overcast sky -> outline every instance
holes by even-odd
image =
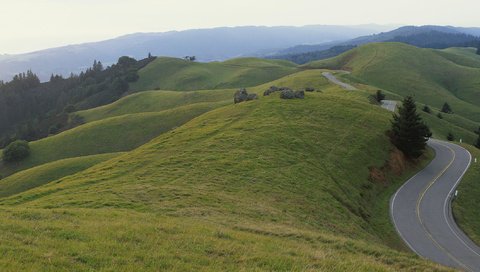
[[[430,24],[480,27],[480,0],[322,0],[111,0],[0,0],[0,53],[18,53],[69,44],[101,40],[135,32],[155,32],[224,26],[257,25],[295,25],[324,24],[335,25],[374,24],[417,25]]]

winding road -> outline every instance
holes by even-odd
[[[321,74],[331,82],[342,87],[343,89],[351,91],[357,90],[355,87],[349,84],[343,82],[337,79],[332,73],[328,72],[324,72]]]
[[[467,271],[480,271],[480,248],[466,236],[456,223],[452,214],[451,203],[456,193],[456,188],[470,165],[472,158],[470,153],[465,149],[452,143],[431,139],[427,143],[435,152],[435,157],[427,167],[403,184],[392,197],[390,203],[390,212],[393,223],[398,233],[411,250],[422,257],[443,265]],[[323,76],[335,84],[339,85],[347,90],[357,90],[352,86],[342,82],[329,72],[323,72]],[[381,106],[390,111],[395,112],[397,101],[383,100]]]
[[[390,202],[391,216],[397,231],[410,249],[420,256],[443,265],[468,271],[480,271],[480,248],[469,239],[460,229],[455,222],[452,215],[451,202],[458,184],[471,163],[471,156],[469,152],[460,146],[450,143],[431,139],[427,144],[435,150],[436,155],[432,162],[425,168],[409,180],[395,193]]]

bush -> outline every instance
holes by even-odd
[[[445,102],[443,106],[442,107],[441,112],[449,114],[452,114],[453,112],[449,104]]]
[[[17,140],[8,145],[3,151],[3,158],[4,162],[16,162],[20,161],[24,159],[30,155],[30,148],[28,142],[20,140]]]
[[[447,140],[450,141],[454,141],[455,139],[455,137],[450,131],[447,135]]]
[[[431,113],[431,109],[426,105],[425,105],[422,110],[425,112],[430,114]]]
[[[443,115],[440,113],[438,113],[437,116],[439,119],[443,119]]]
[[[376,94],[374,96],[375,100],[379,103],[383,100],[385,100],[385,96],[382,92],[381,90],[377,90]]]

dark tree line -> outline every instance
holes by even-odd
[[[75,111],[92,108],[113,102],[129,91],[129,84],[138,80],[138,70],[145,66],[155,58],[150,57],[139,61],[129,57],[120,57],[117,63],[106,68],[99,61],[95,61],[91,67],[77,75],[73,74],[66,78],[59,75],[52,75],[48,82],[41,83],[38,77],[31,71],[17,75],[9,82],[0,82],[0,148],[4,147],[11,142],[17,139],[31,141],[54,134],[82,123],[82,119],[68,114]]]

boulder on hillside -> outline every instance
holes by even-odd
[[[258,98],[257,94],[248,94],[247,97],[246,101],[254,100],[258,99]]]
[[[271,86],[268,90],[265,91],[263,95],[266,96],[270,95],[270,94],[275,92],[279,90],[279,88],[275,86]]]
[[[309,87],[305,88],[305,91],[308,92],[314,92],[315,90],[315,88]]]
[[[304,99],[305,95],[305,93],[302,89],[302,91],[295,91],[294,94],[295,98]]]
[[[283,99],[293,99],[297,96],[295,96],[295,92],[293,90],[289,89],[285,89],[281,91],[280,98]]]
[[[255,94],[248,94],[247,90],[244,88],[241,89],[234,93],[234,103],[241,103],[241,102],[253,100],[258,99],[258,96]]]

